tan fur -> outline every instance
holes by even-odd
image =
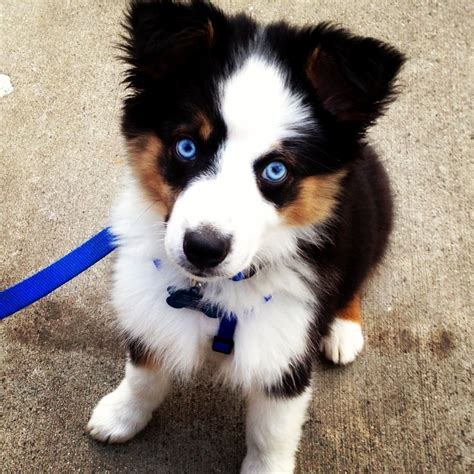
[[[307,62],[306,67],[306,74],[308,78],[312,81],[313,75],[314,77],[315,66],[318,60],[318,57],[320,52],[320,48],[318,47],[313,50],[313,51],[310,55]]]
[[[207,32],[208,42],[209,46],[212,46],[214,42],[214,38],[215,34],[214,27],[211,21],[212,20],[208,20],[207,28]]]
[[[141,182],[143,188],[159,209],[164,216],[169,215],[176,198],[176,194],[163,178],[160,168],[160,162],[163,158],[163,145],[160,139],[154,134],[146,134],[129,141],[128,146],[131,166],[135,174]]]
[[[361,310],[360,297],[357,293],[343,310],[338,313],[337,317],[344,320],[351,321],[355,323],[361,323]]]
[[[325,176],[313,176],[303,179],[300,183],[300,189],[297,199],[289,205],[281,209],[280,213],[289,225],[303,226],[322,222],[330,216],[337,202],[337,197],[340,191],[340,184],[342,179],[345,175],[347,171],[341,171]]]
[[[186,124],[178,126],[175,132],[176,136],[189,137],[194,137],[198,134],[203,141],[207,141],[212,133],[212,125],[210,121],[206,115],[202,112],[198,112],[197,114],[193,116],[192,121]]]
[[[212,126],[210,122],[206,116],[202,113],[198,113],[197,119],[199,126],[199,133],[201,137],[204,141],[208,140],[212,132]]]
[[[324,53],[321,54],[321,49],[317,46],[309,56],[306,65],[306,75],[315,89],[318,90],[319,88],[319,83],[317,79],[318,78],[317,74],[317,67],[319,64],[322,57],[324,61]]]

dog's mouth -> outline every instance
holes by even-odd
[[[184,259],[178,262],[179,267],[189,278],[197,280],[197,281],[206,282],[221,280],[232,278],[235,274],[223,271],[223,269],[215,268],[201,269],[194,266],[185,260]]]
[[[201,282],[210,282],[222,280],[227,280],[240,281],[249,278],[255,274],[258,270],[257,266],[255,264],[251,263],[242,266],[242,270],[236,271],[227,271],[226,269],[217,267],[215,268],[201,269],[194,266],[188,262],[185,258],[181,258],[178,262],[174,261],[181,271],[182,271],[191,279]]]
[[[207,281],[215,281],[224,279],[228,276],[222,273],[212,269],[202,269],[194,268],[188,265],[184,265],[180,264],[180,268],[186,273],[186,275],[193,279],[204,282]]]

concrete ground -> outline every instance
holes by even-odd
[[[364,303],[367,348],[350,368],[319,367],[315,376],[316,392],[298,460],[299,472],[463,472],[471,470],[469,434],[472,421],[472,246],[469,215],[472,205],[472,143],[470,107],[472,103],[472,3],[467,0],[433,1],[225,0],[219,3],[230,11],[242,9],[265,21],[281,18],[304,24],[334,19],[361,34],[379,37],[396,45],[410,57],[401,77],[402,95],[371,134],[392,176],[397,205],[397,224],[388,258],[366,291]],[[119,187],[125,156],[118,126],[121,95],[120,76],[122,66],[113,58],[124,2],[111,0],[0,0],[0,73],[10,75],[15,91],[0,99],[0,222],[0,287],[6,287],[65,253],[106,224],[111,202]],[[2,323],[1,367],[3,388],[1,442],[2,472],[150,472],[175,473],[236,472],[244,453],[243,404],[226,390],[209,386],[209,375],[204,375],[191,387],[178,387],[158,412],[149,427],[133,441],[123,446],[104,446],[89,439],[84,429],[93,405],[120,380],[123,368],[122,350],[112,326],[113,316],[107,301],[110,258],[50,296]]]

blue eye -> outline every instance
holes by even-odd
[[[197,150],[194,142],[191,139],[185,138],[177,141],[176,146],[176,152],[179,158],[186,161],[191,161],[195,159]]]
[[[271,183],[280,183],[284,181],[287,176],[287,169],[284,163],[280,161],[273,161],[266,166],[262,173],[262,178],[267,181]]]

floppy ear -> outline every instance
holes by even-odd
[[[130,6],[124,24],[127,34],[124,38],[120,48],[126,53],[122,58],[131,66],[126,77],[126,81],[131,87],[140,88],[150,79],[162,78],[179,68],[190,63],[195,63],[212,48],[215,42],[216,29],[224,18],[222,12],[205,1],[195,0],[184,2],[173,0],[134,0]]]
[[[383,113],[386,107],[394,98],[395,94],[394,83],[396,76],[405,60],[404,56],[394,48],[384,43],[374,39],[355,36],[345,30],[334,27],[328,24],[320,24],[311,32],[312,44],[316,45],[308,57],[306,67],[306,74],[324,108],[341,122],[353,128],[356,133],[361,134]]]

